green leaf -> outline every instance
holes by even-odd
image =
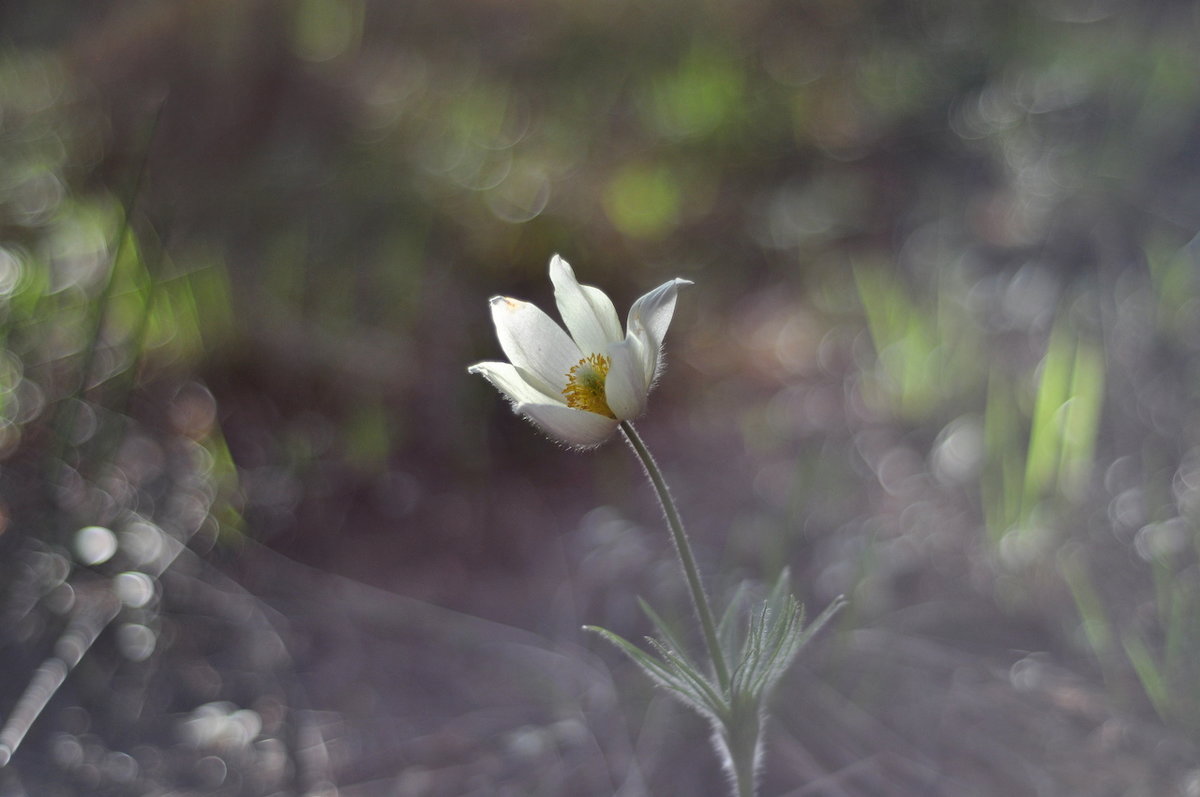
[[[643,670],[650,679],[659,686],[673,692],[688,705],[706,716],[713,716],[705,695],[690,682],[667,666],[617,634],[596,626],[584,626],[584,629],[598,634],[620,649]]]
[[[719,721],[724,721],[728,714],[727,702],[720,693],[719,688],[686,661],[659,641],[648,637],[648,641],[660,655],[665,663],[681,681],[687,682],[696,692],[704,697],[705,708],[702,713]]]
[[[719,622],[717,629],[718,641],[728,660],[733,660],[737,658],[741,645],[739,624],[738,620],[741,610],[748,600],[750,581],[742,581],[736,589]]]
[[[768,598],[751,618],[747,638],[732,679],[731,691],[737,696],[743,695],[756,701],[768,694],[787,669],[800,650],[846,603],[842,595],[834,600],[808,628],[804,628],[804,608],[783,587],[787,582],[787,572],[782,575]]]
[[[1169,720],[1172,713],[1168,686],[1148,647],[1137,635],[1129,634],[1122,640],[1127,655],[1143,687],[1155,710],[1163,720]]]
[[[810,640],[844,607],[849,603],[843,595],[838,595],[815,620],[804,629],[800,636],[799,644],[802,647]]]
[[[768,635],[763,657],[756,669],[755,679],[748,685],[751,692],[759,695],[766,694],[788,668],[803,644],[803,621],[804,611],[795,598],[789,595],[786,604],[772,616],[768,615],[772,623]]]
[[[760,694],[764,675],[778,659],[782,649],[789,644],[785,634],[794,617],[780,616],[780,612],[772,612],[770,605],[772,601],[768,599],[751,619],[751,626],[742,660],[734,675],[733,690],[757,698]]]
[[[790,600],[795,601],[788,588],[790,584],[790,568],[785,566],[781,571],[775,583],[767,600],[767,606],[773,611],[778,611]]]
[[[654,610],[649,604],[639,597],[638,602],[642,610],[650,620],[667,645],[671,648],[694,669],[698,669],[686,655],[686,650],[665,621]]]

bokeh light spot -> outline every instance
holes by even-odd
[[[228,765],[220,756],[207,756],[196,762],[195,768],[196,778],[207,787],[215,789],[223,784],[228,774]]]
[[[657,239],[663,237],[676,227],[680,216],[681,194],[677,179],[669,169],[662,165],[632,164],[620,170],[607,187],[604,194],[604,206],[609,219],[623,234],[634,238]]]
[[[24,273],[25,267],[19,254],[10,249],[0,247],[0,297],[9,297],[16,291]]]
[[[529,221],[541,214],[548,204],[551,194],[550,182],[545,172],[539,168],[515,168],[497,185],[485,194],[487,204],[492,213],[498,218],[509,223],[521,223]]]
[[[1188,548],[1192,537],[1189,524],[1181,518],[1174,518],[1166,521],[1148,524],[1142,527],[1135,536],[1135,550],[1144,561],[1151,562],[1161,561],[1180,554]]]
[[[130,523],[122,529],[120,537],[120,545],[123,551],[139,565],[147,565],[157,561],[163,555],[164,545],[163,532],[155,525],[147,521],[138,520]]]
[[[140,768],[138,762],[129,754],[117,751],[111,751],[105,755],[101,763],[101,769],[103,773],[117,783],[129,784],[134,782],[139,774]]]
[[[68,582],[59,584],[45,596],[45,606],[53,613],[59,615],[65,615],[72,610],[76,602],[76,594],[74,589]]]
[[[59,732],[53,736],[51,743],[51,756],[57,765],[68,770],[74,770],[84,763],[84,750],[78,738],[72,734]]]
[[[125,605],[134,608],[140,608],[148,604],[153,597],[155,588],[154,581],[147,574],[134,571],[120,573],[114,580],[114,588],[118,596]]]
[[[943,483],[952,484],[966,483],[977,476],[982,465],[984,454],[984,440],[983,429],[979,419],[971,416],[964,416],[953,421],[943,429],[933,449],[932,458],[933,472]]]
[[[74,549],[78,560],[85,565],[97,565],[107,561],[117,552],[117,538],[111,530],[100,526],[89,526],[81,529],[75,534]]]
[[[719,51],[697,48],[687,56],[675,71],[652,79],[644,100],[644,114],[650,127],[661,135],[673,138],[703,135],[718,129],[731,115],[742,92],[744,80],[736,62]]]
[[[356,48],[362,34],[364,13],[363,3],[352,0],[303,0],[296,4],[292,41],[292,47],[297,56],[307,61],[320,62],[332,60]]]
[[[157,641],[157,636],[153,630],[143,624],[130,623],[120,626],[117,630],[117,644],[122,654],[131,661],[138,662],[146,660],[154,651]]]

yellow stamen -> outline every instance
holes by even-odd
[[[606,402],[605,386],[606,376],[611,365],[611,359],[596,353],[584,358],[567,373],[568,384],[562,391],[568,406],[602,415],[611,418],[616,418]]]

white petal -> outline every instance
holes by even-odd
[[[526,416],[550,436],[569,445],[584,448],[594,447],[604,442],[616,429],[618,421],[595,413],[554,404],[539,404],[518,404],[516,411]]]
[[[550,261],[550,276],[554,285],[556,303],[566,326],[584,354],[602,353],[608,345],[621,339],[620,322],[612,302],[603,291],[591,286],[583,286],[579,284],[569,264],[557,254]]]
[[[601,289],[588,285],[580,285],[581,290],[583,291],[602,326],[608,342],[614,342],[620,340],[622,336],[621,324],[613,302]]]
[[[677,278],[658,287],[639,298],[629,310],[627,329],[632,332],[636,324],[641,324],[648,333],[651,341],[657,346],[661,346],[673,315],[678,288],[684,286],[694,284],[688,280]]]
[[[650,340],[649,334],[640,322],[634,322],[631,326],[625,341],[633,352],[642,367],[647,393],[656,381],[660,359],[661,347]]]
[[[627,340],[611,345],[607,352],[610,359],[610,366],[605,382],[605,396],[607,404],[619,420],[629,420],[639,417],[645,409],[649,385],[639,353],[635,348],[636,344]]]
[[[511,363],[528,376],[527,380],[551,395],[558,395],[566,385],[568,372],[583,356],[570,336],[542,310],[530,303],[500,296],[491,298],[492,316],[501,346]]]
[[[469,373],[481,375],[515,405],[531,403],[541,403],[555,400],[560,397],[547,394],[529,382],[517,368],[508,363],[494,362],[480,362],[468,368]]]

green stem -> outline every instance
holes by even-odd
[[[763,718],[759,710],[758,700],[754,700],[748,703],[739,700],[739,696],[734,694],[731,715],[725,726],[723,742],[728,755],[733,777],[734,797],[755,797],[756,772]]]
[[[734,762],[736,784],[735,785],[737,797],[755,797],[755,778],[753,770],[753,761],[748,761],[744,758]]]
[[[663,507],[671,534],[687,580],[694,606],[702,627],[711,661],[722,691],[728,693],[730,682],[729,672],[718,639],[714,620],[691,549],[690,544],[677,509],[655,460],[630,422],[622,421],[620,426],[627,440],[641,461]]]

